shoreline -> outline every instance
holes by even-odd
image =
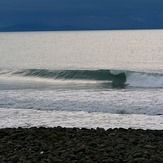
[[[89,163],[98,162],[100,163],[115,162],[163,162],[163,130],[152,130],[115,128],[106,130],[102,128],[91,129],[83,128],[66,128],[58,126],[59,127],[47,128],[43,127],[21,128],[6,128],[0,129],[0,162],[40,162],[70,163],[68,162],[75,163]]]
[[[5,109],[1,108],[0,111],[0,128],[15,128],[20,127],[27,128],[36,126],[39,127],[43,126],[46,127],[53,127],[57,126],[68,127],[74,127],[83,128],[81,127],[90,128],[96,128],[98,127],[106,129],[111,128],[122,128],[129,129],[127,128],[139,129],[143,129],[162,130],[163,128],[163,115],[150,115],[128,114],[115,114],[98,112],[94,112],[74,111],[63,111],[47,110],[25,109]]]

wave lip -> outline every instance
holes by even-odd
[[[32,76],[44,78],[64,79],[81,79],[98,80],[111,80],[114,75],[109,71],[111,70],[56,70],[38,69],[24,69],[26,70],[21,70],[14,73],[15,74],[17,74],[25,76]]]

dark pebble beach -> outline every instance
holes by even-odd
[[[121,129],[112,129],[104,130],[103,128],[91,129],[81,128],[83,129],[75,128],[70,128],[56,127],[52,128],[36,127],[30,128],[10,128],[0,129],[0,162],[17,163],[33,163],[37,162],[41,163],[45,162],[50,163],[112,163],[120,163],[124,162],[129,163],[163,163],[163,130]]]

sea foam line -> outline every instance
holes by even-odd
[[[82,111],[66,112],[68,111],[50,111],[44,110],[44,111],[28,109],[5,109],[1,108],[0,111],[0,128],[4,128],[11,127],[9,128],[26,127],[31,127],[35,126],[40,127],[40,126],[49,127],[61,126],[64,127],[77,127],[81,128],[83,127],[90,128],[94,128],[101,127],[106,129],[111,128],[124,128],[145,129],[153,129],[162,130],[163,128],[163,115],[158,116],[136,115],[135,114],[131,115],[125,115],[105,113],[98,113],[96,112],[90,113]]]

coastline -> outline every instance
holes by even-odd
[[[81,162],[91,163],[96,162],[163,162],[163,155],[160,153],[163,153],[163,130],[158,130],[128,129],[119,128],[109,129],[106,130],[102,128],[91,129],[83,128],[66,128],[58,126],[59,127],[47,128],[43,127],[21,128],[6,128],[0,129],[0,161],[3,162],[56,162],[70,162],[74,163]]]
[[[1,108],[0,111],[0,128],[17,128],[19,127],[28,128],[36,126],[39,127],[43,126],[46,127],[51,127],[60,126],[69,128],[74,127],[83,128],[81,127],[88,128],[96,128],[98,127],[106,129],[111,128],[122,128],[129,129],[127,128],[138,129],[143,129],[162,130],[163,128],[163,115],[152,115],[130,114],[116,114],[97,112],[71,111],[73,112],[67,111],[43,110],[33,109],[11,109]]]

